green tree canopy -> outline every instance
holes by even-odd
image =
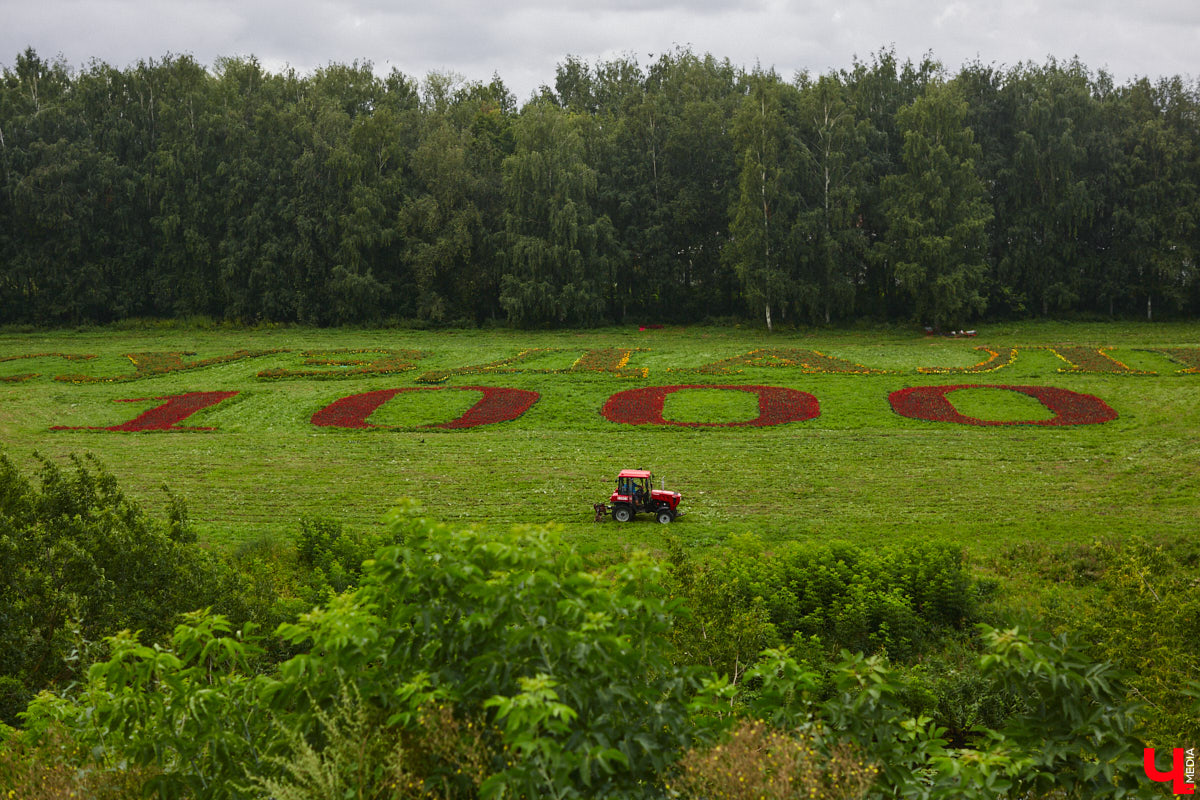
[[[938,329],[957,328],[984,308],[983,284],[987,269],[985,260],[986,226],[992,214],[974,164],[980,154],[971,130],[964,126],[967,105],[953,84],[935,84],[911,105],[899,110],[896,121],[905,141],[901,153],[902,171],[888,178],[884,187],[889,224],[888,254],[895,265],[896,283],[907,296],[915,318]]]

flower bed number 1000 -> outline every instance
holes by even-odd
[[[674,385],[632,389],[612,394],[600,409],[600,416],[615,424],[634,425],[701,427],[767,427],[808,421],[820,416],[820,403],[815,395],[790,388],[758,385]],[[458,387],[413,387],[378,390],[341,397],[317,411],[309,418],[312,425],[325,428],[391,430],[464,430],[516,420],[536,405],[541,395],[531,390],[484,386]],[[894,412],[905,418],[930,422],[978,426],[1017,425],[1040,426],[1067,426],[1105,423],[1117,418],[1117,412],[1096,396],[1053,387],[973,384],[910,387],[893,392],[887,398]],[[200,432],[216,428],[180,424],[197,412],[211,408],[239,394],[235,391],[199,391],[176,395],[122,400],[128,402],[160,401],[158,405],[121,424],[97,427],[53,426],[51,430],[70,431],[140,432],[145,431]],[[374,412],[402,392],[477,391],[482,397],[461,415],[447,422],[420,426],[376,425],[368,421]],[[680,390],[735,391],[756,394],[759,414],[751,420],[728,422],[689,422],[664,419],[663,406],[667,396]],[[961,414],[953,405],[952,393],[964,389],[1015,392],[1039,401],[1053,416],[1028,420],[986,420]]]

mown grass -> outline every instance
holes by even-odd
[[[8,456],[31,467],[35,450],[58,461],[79,450],[97,453],[130,493],[152,508],[162,506],[162,484],[185,496],[203,537],[218,545],[294,534],[299,516],[325,516],[352,525],[373,525],[398,497],[414,497],[436,518],[484,524],[557,523],[585,549],[615,552],[631,546],[661,546],[668,533],[697,548],[752,530],[769,541],[841,539],[880,544],[917,538],[951,540],[987,557],[1023,542],[1078,543],[1114,535],[1195,533],[1200,512],[1200,376],[1146,347],[1200,347],[1200,324],[1113,325],[1009,324],[982,329],[976,339],[929,338],[907,330],[765,332],[709,328],[569,332],[340,330],[99,330],[0,334],[0,358],[50,352],[96,354],[86,362],[53,357],[0,361],[0,377],[38,372],[36,379],[0,383],[0,439]],[[530,348],[562,348],[524,366],[567,369],[586,348],[635,348],[628,366],[647,369],[647,379],[576,373],[457,374],[440,386],[494,385],[534,390],[542,397],[521,419],[460,431],[422,428],[456,418],[480,396],[471,391],[402,392],[369,420],[398,429],[338,430],[310,425],[311,414],[340,397],[383,388],[414,387],[424,372],[494,362]],[[698,428],[616,425],[599,412],[614,391],[667,384],[759,384],[791,387],[815,394],[822,406],[818,419],[767,428]],[[1119,418],[1103,425],[974,427],[906,419],[891,411],[886,396],[902,387],[956,383],[1049,385],[1096,395],[1118,411]],[[592,524],[591,504],[607,498],[615,472],[624,467],[647,467],[684,495],[686,516],[668,528],[644,520],[625,526]],[[427,353],[412,372],[341,380],[259,379],[256,373],[267,368],[306,369],[302,350],[410,348]],[[920,374],[917,367],[965,367],[987,358],[975,346],[1023,346],[1069,343],[1108,347],[1122,363],[1157,375],[1061,373],[1064,363],[1049,351],[1022,349],[1014,363],[995,372],[972,375]],[[113,402],[219,389],[240,394],[183,422],[214,432],[126,433],[50,430],[51,426],[119,425],[157,402]],[[792,367],[749,367],[730,375],[698,374],[687,370],[763,347],[808,348],[889,373],[812,375]],[[127,353],[188,350],[201,360],[245,349],[292,351],[120,383],[55,382],[56,374],[111,375],[133,372]],[[667,420],[728,423],[758,415],[753,395],[746,393],[688,390],[668,397]],[[1035,400],[1012,392],[961,390],[953,398],[964,414],[987,419],[1040,419],[1047,413]]]

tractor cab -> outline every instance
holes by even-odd
[[[619,472],[616,481],[616,486],[610,498],[612,518],[619,522],[630,522],[638,512],[647,512],[655,515],[658,521],[664,524],[669,523],[682,513],[677,509],[681,498],[680,493],[663,489],[654,489],[652,472],[645,470],[627,469]]]

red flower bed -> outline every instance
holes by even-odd
[[[215,429],[208,427],[175,427],[178,423],[200,410],[214,405],[237,394],[236,390],[219,392],[195,392],[181,395],[152,398],[166,402],[141,414],[134,419],[120,425],[104,427],[54,426],[50,430],[96,430],[126,432],[149,431],[207,431]],[[122,399],[115,402],[144,402],[147,398]]]
[[[678,385],[631,389],[611,395],[600,413],[610,421],[624,424],[639,425],[647,424],[692,427],[735,427],[746,426],[763,427],[811,419],[819,416],[819,403],[814,395],[789,388],[765,386],[746,386]],[[719,389],[752,392],[757,394],[759,402],[759,416],[753,420],[737,422],[713,423],[668,421],[663,418],[664,401],[667,395],[683,389]]]
[[[940,386],[909,387],[889,394],[889,401],[894,411],[904,417],[939,422],[947,422],[983,426],[1008,425],[1033,425],[1056,426],[1103,423],[1117,418],[1117,412],[1095,396],[1053,387],[998,385],[952,385]],[[984,420],[960,414],[946,395],[958,389],[1000,389],[1018,392],[1036,399],[1057,416],[1047,420],[1011,421]]]
[[[460,429],[513,420],[524,414],[540,397],[538,392],[518,389],[480,386],[459,387],[464,390],[481,391],[484,397],[457,419],[431,427],[449,429]]]
[[[456,419],[441,424],[419,426],[423,428],[462,429],[516,419],[528,410],[540,397],[537,392],[499,387],[467,386],[455,389],[483,392],[483,398]],[[312,424],[319,426],[358,429],[378,428],[383,429],[396,426],[377,426],[366,421],[378,408],[401,392],[422,391],[440,391],[442,387],[410,387],[374,391],[342,398],[316,412],[311,419]]]
[[[311,423],[318,426],[363,429],[377,427],[366,422],[367,418],[386,402],[403,389],[387,389],[358,394],[339,399],[319,410],[311,418]]]

